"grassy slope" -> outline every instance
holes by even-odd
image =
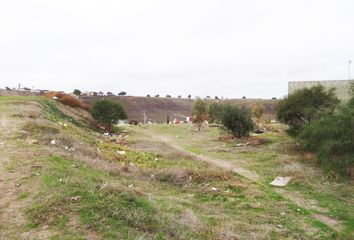
[[[4,225],[5,238],[10,239],[24,233],[36,239],[205,239],[310,239],[349,238],[353,229],[351,216],[353,212],[349,201],[352,194],[347,183],[334,183],[326,180],[327,185],[317,189],[322,183],[315,179],[303,183],[299,182],[290,185],[287,189],[301,192],[307,197],[321,201],[321,206],[331,210],[335,217],[342,222],[343,227],[337,230],[310,216],[315,212],[299,205],[267,185],[267,180],[282,171],[271,167],[280,157],[274,146],[288,140],[282,136],[271,135],[273,142],[267,145],[269,154],[254,153],[242,153],[251,161],[244,166],[257,169],[264,178],[258,183],[249,181],[227,170],[216,168],[178,151],[160,142],[154,142],[140,132],[151,131],[160,135],[172,136],[177,139],[176,144],[182,144],[201,153],[226,159],[233,159],[232,145],[217,141],[218,132],[211,130],[196,136],[187,128],[157,126],[147,129],[134,128],[129,130],[129,145],[124,147],[92,130],[78,116],[73,118],[66,115],[62,106],[41,98],[0,98],[0,107],[3,113],[28,102],[39,102],[43,108],[36,119],[30,118],[25,111],[22,116],[5,115],[15,120],[19,117],[22,126],[12,137],[6,140],[7,150],[11,148],[26,149],[22,156],[20,151],[8,152],[13,156],[6,164],[10,176],[12,170],[21,172],[26,169],[26,174],[18,179],[21,184],[20,191],[16,192],[15,203],[26,203],[17,211],[25,213],[25,221],[20,224],[17,232],[9,231],[10,225]],[[18,160],[30,153],[34,155],[22,164]],[[38,140],[39,145],[31,145],[25,140],[29,138]],[[51,147],[49,143],[51,139],[57,139],[57,144]],[[117,155],[117,150],[126,150],[126,155]],[[262,156],[277,155],[264,161]],[[145,153],[134,148],[146,149]],[[218,152],[214,154],[216,144]],[[10,101],[15,105],[7,105]],[[341,188],[335,189],[334,184]],[[321,190],[326,190],[325,195]]]

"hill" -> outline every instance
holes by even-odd
[[[119,101],[124,105],[127,111],[130,120],[135,120],[142,122],[144,118],[144,111],[147,115],[149,120],[153,122],[166,122],[167,115],[169,115],[171,121],[176,118],[179,119],[184,120],[186,116],[190,116],[192,111],[194,101],[193,99],[171,98],[162,98],[144,97],[122,96],[115,96],[111,97],[104,97]],[[270,118],[274,118],[275,112],[275,108],[277,100],[249,99],[229,99],[225,100],[207,100],[212,101],[225,102],[241,106],[252,108],[253,106],[260,105],[264,107],[266,113]],[[103,97],[97,97],[85,96],[80,99],[87,103],[91,104],[98,99]]]

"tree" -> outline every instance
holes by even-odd
[[[117,94],[120,96],[125,96],[127,93],[123,91]]]
[[[303,129],[305,125],[311,122],[317,117],[319,113],[323,111],[334,110],[335,106],[340,102],[335,95],[334,90],[335,89],[325,90],[322,85],[318,85],[310,88],[301,89],[290,95],[279,102],[277,109],[277,117],[281,122],[289,125],[288,134],[295,137],[299,135]]]
[[[191,99],[191,95],[189,93],[188,98]]]
[[[347,103],[337,106],[335,110],[329,109],[320,112],[315,119],[305,125],[298,138],[300,143],[304,150],[315,152],[317,154],[318,162],[327,170],[335,171],[342,175],[348,175],[349,168],[354,167],[354,131],[353,133],[354,125],[354,84],[353,84],[350,91],[352,98]]]
[[[223,129],[225,130],[234,136],[234,137],[239,138],[243,136],[248,136],[250,132],[254,130],[255,126],[254,122],[252,120],[251,113],[248,109],[244,108],[239,108],[238,106],[234,106],[228,104],[223,107],[223,111],[221,119],[221,123],[223,124]]]
[[[299,137],[300,144],[305,150],[317,153],[319,163],[327,170],[334,170],[343,175],[347,175],[347,167],[354,167],[354,136],[353,132],[354,126],[354,108],[349,104],[341,106],[335,111],[320,113],[318,118],[314,120],[305,126]]]
[[[79,89],[75,89],[73,92],[74,95],[79,96],[81,95],[81,91]]]
[[[208,105],[206,101],[199,98],[195,101],[192,112],[193,118],[193,123],[195,123],[197,127],[198,131],[200,131],[202,124],[202,123],[208,119]]]
[[[150,94],[147,94],[146,97],[151,97]]]
[[[223,105],[216,102],[212,102],[209,106],[208,108],[209,118],[210,122],[215,123],[220,122],[223,112]]]
[[[171,95],[168,95],[167,93],[166,98],[171,98]]]
[[[97,101],[93,104],[93,105],[91,109],[91,113],[93,117],[97,120],[98,123],[103,125],[107,131],[111,132],[112,128],[112,125],[117,123],[119,121],[117,120],[122,120],[127,119],[127,115],[125,109],[121,103],[119,102],[106,99],[102,99]]]

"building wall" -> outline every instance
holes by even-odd
[[[335,88],[336,90],[337,97],[340,99],[345,100],[349,99],[349,87],[350,83],[354,82],[354,80],[331,80],[329,81],[293,81],[288,83],[288,94],[291,94],[297,90],[304,88],[308,88],[319,84],[323,85],[326,89]]]

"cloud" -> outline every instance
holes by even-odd
[[[61,89],[69,91],[77,87],[84,90],[125,91],[139,96],[154,93],[177,95],[216,95],[228,97],[281,97],[287,93],[287,81],[319,79],[345,79],[347,75],[347,61],[354,56],[354,16],[351,10],[354,6],[354,2],[347,0],[332,0],[292,1],[288,0],[214,1],[199,0],[189,1],[91,1],[50,1],[17,0],[0,2],[0,86],[15,86],[20,82],[24,85],[40,88]]]

